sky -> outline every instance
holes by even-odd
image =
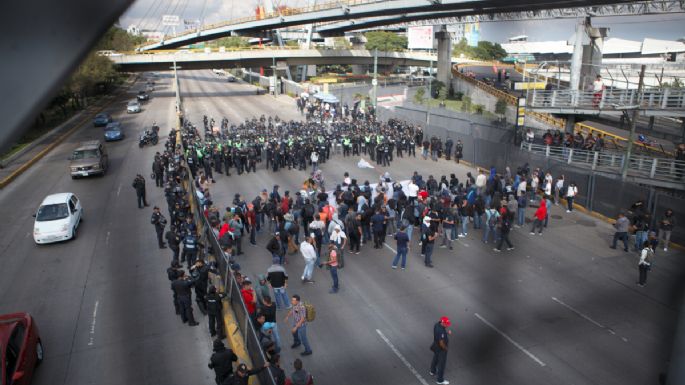
[[[203,19],[208,24],[254,15],[260,0],[137,0],[119,20],[119,24],[125,28],[131,25],[136,25],[143,29],[156,29],[171,28],[162,26],[161,15],[172,14],[179,15],[183,19]],[[592,24],[597,27],[609,27],[609,37],[633,40],[641,40],[648,37],[657,39],[674,40],[685,37],[685,14],[665,14],[661,15],[610,17],[593,18]],[[539,20],[508,22],[493,22],[481,23],[481,39],[503,43],[508,37],[525,34],[529,36],[529,41],[567,40],[573,34],[575,27],[575,19],[558,19],[556,20]],[[303,7],[314,0],[273,0],[276,5],[281,4],[293,7]]]

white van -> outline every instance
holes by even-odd
[[[77,229],[82,219],[83,211],[80,200],[72,193],[59,193],[47,196],[43,201],[35,215],[34,232],[33,230],[34,241],[38,244],[42,244],[55,242],[72,239],[75,239],[77,235]]]

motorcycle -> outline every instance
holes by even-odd
[[[153,130],[146,130],[140,135],[139,140],[139,147],[142,148],[146,145],[151,144],[151,145],[155,145],[157,144],[159,139],[158,136],[157,131]]]

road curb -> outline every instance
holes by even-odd
[[[8,185],[15,179],[29,169],[34,164],[37,162],[79,129],[94,115],[102,111],[112,101],[108,101],[95,108],[95,111],[86,114],[86,110],[79,113],[80,114],[88,115],[73,127],[63,134],[33,157],[23,164],[16,170],[0,181],[0,189],[4,189]],[[43,135],[28,145],[32,149],[36,147],[45,136],[60,128],[71,121],[71,119],[58,127]],[[134,84],[138,77],[137,75],[132,79],[127,80],[127,88]],[[117,92],[111,95],[115,98],[122,92]],[[27,149],[22,155],[29,151]],[[73,118],[74,120],[78,114]],[[106,96],[103,100],[107,98]]]

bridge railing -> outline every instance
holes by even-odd
[[[524,142],[519,147],[525,151],[543,156],[560,162],[584,166],[594,170],[621,172],[625,159],[625,154],[620,154],[613,152],[594,151],[563,147],[542,145]],[[685,172],[685,161],[680,161],[669,158],[661,158],[638,155],[632,155],[629,159],[628,172],[630,176],[662,180],[667,182],[682,183]]]
[[[528,100],[529,107],[536,108],[545,108],[611,110],[641,109],[654,110],[685,110],[685,89],[673,88],[662,88],[660,89],[647,89],[638,93],[637,89],[606,89],[601,92],[574,90],[557,90],[545,91],[533,90],[532,95]]]
[[[591,133],[596,138],[601,135],[605,141],[605,145],[611,145],[606,148],[611,148],[619,150],[623,150],[627,145],[628,139],[622,136],[611,133],[583,123],[575,123],[574,132],[579,132],[586,136]],[[635,152],[638,152],[666,157],[672,157],[673,155],[665,150],[661,147],[652,146],[638,141],[633,142]]]

